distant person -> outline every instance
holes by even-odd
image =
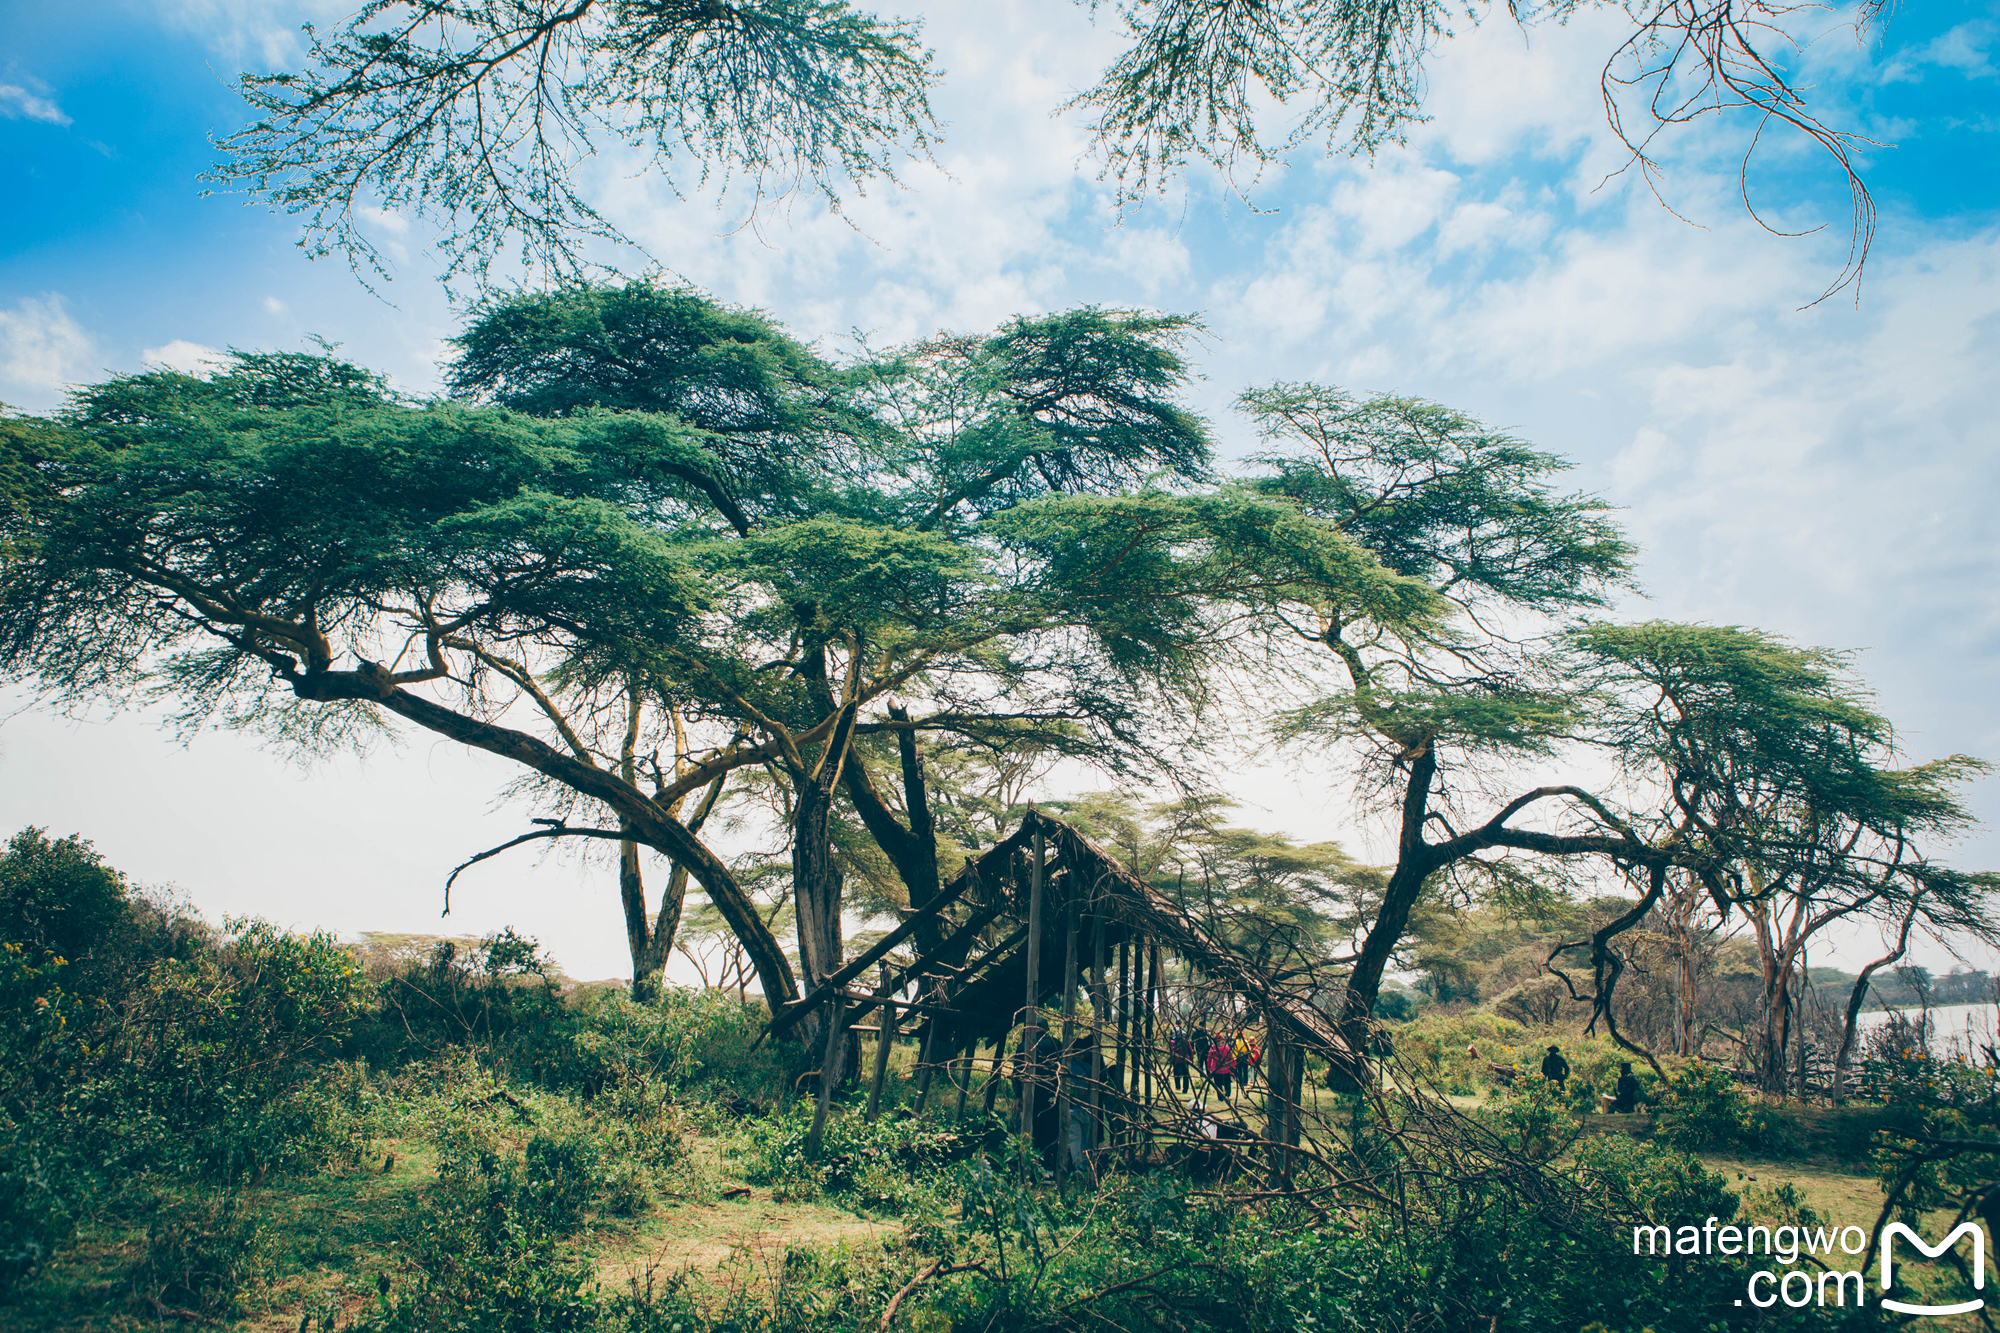
[[[1605,1111],[1609,1113],[1632,1114],[1642,1096],[1640,1082],[1633,1073],[1631,1062],[1623,1062],[1613,1093],[1604,1095]]]
[[[1193,1056],[1192,1042],[1186,1028],[1176,1025],[1171,1032],[1168,1045],[1168,1054],[1175,1090],[1185,1093],[1190,1090],[1188,1068]]]
[[[1231,1099],[1235,1070],[1235,1056],[1233,1044],[1226,1036],[1212,1042],[1209,1047],[1206,1066],[1210,1081],[1225,1102]]]
[[[1263,1054],[1260,1044],[1253,1034],[1245,1033],[1239,1040],[1238,1076],[1246,1094],[1250,1091],[1259,1072]]]
[[[1541,1071],[1546,1080],[1557,1085],[1558,1089],[1566,1089],[1566,1081],[1571,1072],[1571,1068],[1557,1045],[1550,1045],[1541,1065]]]

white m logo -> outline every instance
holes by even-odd
[[[1886,1294],[1893,1282],[1892,1253],[1895,1238],[1900,1234],[1929,1259],[1941,1258],[1960,1239],[1970,1237],[1973,1243],[1972,1276],[1974,1289],[1983,1291],[1986,1237],[1980,1227],[1968,1220],[1952,1231],[1937,1246],[1931,1246],[1911,1228],[1900,1222],[1892,1223],[1883,1231],[1880,1288]],[[1884,1295],[1880,1303],[1886,1309],[1913,1315],[1947,1315],[1977,1311],[1985,1307],[1983,1298],[1942,1306],[1909,1304],[1891,1299]]]

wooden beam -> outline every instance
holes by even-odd
[[[914,961],[900,973],[898,989],[921,977],[938,965],[940,959],[965,944],[1006,910],[1007,904],[999,902],[983,908],[929,954]]]
[[[913,935],[923,922],[939,913],[967,891],[977,880],[976,876],[962,875],[956,886],[941,893],[931,903],[908,919],[856,959],[833,973],[809,996],[789,1006],[772,1020],[768,1030],[774,1036],[787,1030],[829,997]]]
[[[1091,1113],[1085,1150],[1098,1148],[1097,1136],[1103,1131],[1102,1100],[1105,1069],[1104,1040],[1110,1006],[1106,975],[1109,919],[1102,911],[1102,897],[1094,897],[1093,906],[1097,908],[1093,925],[1094,957],[1092,971],[1092,1000],[1094,1012],[1091,1037],[1092,1053],[1092,1082],[1090,1092]]]
[[[1056,1075],[1058,1108],[1055,1180],[1059,1195],[1065,1185],[1069,1167],[1069,1143],[1075,1100],[1071,1047],[1075,1039],[1075,1003],[1078,978],[1079,912],[1074,875],[1065,875],[1065,958],[1063,975],[1061,1044]]]
[[[1039,975],[1043,906],[1043,863],[1044,841],[1042,829],[1038,821],[1033,832],[1026,970],[1026,989],[1020,1062],[1022,1074],[1019,1133],[1032,1141],[1036,1074],[1040,1052]],[[1024,1173],[1028,1164],[1023,1160]]]
[[[836,1001],[828,1012],[826,1039],[819,1075],[819,1092],[815,1114],[806,1146],[806,1155],[809,1160],[816,1160],[819,1154],[833,1089],[840,1080],[838,1072],[834,1067],[841,1051],[841,1042],[844,1031],[846,1014],[842,1002]]]
[[[873,1123],[877,1117],[888,1065],[888,1059],[896,1028],[896,1007],[888,1004],[884,1009],[875,1038],[875,1057],[872,1081],[864,1118],[867,1123]],[[877,993],[878,1001],[886,1001],[892,993],[887,964],[882,967]]]
[[[844,989],[838,996],[852,1006],[851,1017],[881,1007],[893,1009],[911,1010],[919,1013],[952,1015],[959,1012],[951,1006],[928,1000],[918,1001],[882,997],[878,994]]]

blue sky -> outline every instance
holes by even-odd
[[[1087,159],[1081,125],[1050,113],[1115,51],[1117,37],[1068,0],[916,6],[947,70],[939,160],[850,203],[848,223],[803,204],[742,223],[739,199],[681,199],[615,156],[592,164],[590,193],[662,266],[731,300],[761,306],[836,350],[856,330],[882,343],[1093,301],[1203,313],[1200,400],[1232,453],[1252,443],[1226,405],[1244,386],[1286,378],[1420,394],[1465,409],[1576,461],[1576,484],[1611,499],[1642,546],[1645,593],[1625,614],[1751,624],[1852,652],[1914,758],[1961,751],[2000,759],[2000,552],[1993,515],[2000,485],[2000,5],[1909,5],[1861,41],[1839,12],[1802,11],[1796,71],[1826,115],[1881,142],[1861,155],[1882,215],[1864,287],[1803,310],[1841,267],[1845,189],[1822,161],[1785,137],[1767,138],[1748,179],[1769,220],[1810,237],[1778,239],[1746,219],[1736,192],[1746,122],[1703,121],[1664,140],[1666,212],[1629,173],[1602,120],[1596,72],[1622,33],[1615,9],[1526,33],[1502,20],[1461,33],[1431,65],[1429,122],[1373,163],[1303,154],[1251,190],[1255,211],[1208,176],[1121,219]],[[54,7],[5,0],[0,13],[0,402],[42,411],[70,385],[157,361],[191,367],[220,347],[296,347],[317,334],[416,393],[435,388],[442,342],[457,326],[420,218],[379,215],[371,233],[397,261],[395,280],[373,297],[336,261],[307,261],[291,220],[201,188],[211,138],[243,123],[235,71],[297,63],[299,23],[338,20],[348,6],[217,0]],[[143,711],[79,726],[31,709],[0,725],[0,822],[83,832],[142,880],[178,882],[206,907],[350,929],[435,929],[436,884],[453,861],[508,834],[520,816],[491,805],[506,775],[487,762],[417,738],[403,751],[302,776],[238,736],[207,736],[180,750]],[[610,881],[565,863],[522,861],[483,880],[449,925],[473,933],[510,922],[543,935],[575,973],[615,974],[622,946]],[[1376,831],[1348,825],[1336,779],[1306,768],[1300,777],[1260,777],[1251,822],[1370,847]],[[2000,867],[2000,836],[1962,847],[1963,863]],[[2000,783],[1984,783],[1974,804],[2000,826]]]

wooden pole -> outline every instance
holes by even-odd
[[[1135,1071],[1134,1092],[1141,1106],[1146,1107],[1149,1117],[1152,1091],[1152,1067],[1155,1055],[1149,1040],[1148,1024],[1150,1019],[1151,991],[1153,979],[1150,967],[1150,943],[1143,939],[1135,940],[1138,999],[1135,1020],[1134,1044],[1139,1050],[1139,1068]]]
[[[834,1067],[839,1053],[847,1011],[845,997],[836,997],[828,1006],[826,1011],[827,1033],[820,1070],[817,1106],[806,1149],[808,1159],[816,1159],[819,1154],[833,1090],[839,1079]]]
[[[1145,972],[1140,988],[1140,999],[1142,1023],[1140,1041],[1144,1051],[1144,1084],[1142,1095],[1149,1105],[1154,1092],[1155,1064],[1161,1056],[1155,1044],[1154,1013],[1158,983],[1157,949],[1149,939],[1143,943]]]
[[[964,1048],[964,1053],[960,1060],[961,1070],[961,1078],[958,1082],[954,1119],[954,1123],[962,1123],[976,1059],[977,1040],[975,1036]]]
[[[865,1122],[872,1123],[877,1119],[891,1051],[897,1032],[897,1011],[895,1005],[888,1000],[891,990],[888,965],[884,963],[881,968],[880,979],[876,994],[882,1001],[875,1042],[875,1059],[870,1091],[865,1113]]]
[[[1057,1069],[1057,1152],[1056,1183],[1059,1194],[1065,1183],[1068,1165],[1068,1144],[1074,1094],[1070,1072],[1072,1043],[1075,1039],[1075,1007],[1079,962],[1079,905],[1073,868],[1064,878],[1066,941],[1064,970],[1062,976],[1062,1036]]]
[[[1023,1033],[1019,1061],[1022,1076],[1019,1103],[1020,1122],[1017,1132],[1032,1140],[1036,1080],[1039,1051],[1040,1019],[1038,1004],[1040,955],[1042,940],[1044,834],[1038,823],[1033,838],[1033,855],[1030,870],[1029,911]]]
[[[926,1104],[934,1070],[934,1058],[937,1033],[941,1020],[934,1015],[925,1024],[920,1042],[916,1109],[921,1111]]]
[[[1152,1058],[1159,1045],[1157,1029],[1163,992],[1161,948],[1155,940],[1149,947],[1150,992],[1147,1001],[1146,1042],[1149,1055],[1147,1081],[1147,1099],[1149,1107],[1156,1094]],[[1146,1125],[1147,1144],[1151,1142],[1151,1118],[1149,1113]]]
[[[1135,1074],[1132,1062],[1129,1035],[1131,1021],[1136,1015],[1132,999],[1131,976],[1131,942],[1129,937],[1119,941],[1116,962],[1116,1015],[1117,1027],[1115,1048],[1121,1081],[1119,1092],[1128,1094],[1132,1087]]]
[[[1093,924],[1093,948],[1092,987],[1093,1021],[1091,1034],[1092,1072],[1089,1125],[1086,1134],[1086,1151],[1102,1146],[1099,1137],[1103,1132],[1103,1086],[1105,1070],[1104,1041],[1110,1007],[1106,979],[1108,960],[1107,918],[1103,912],[1103,897],[1101,893],[1094,897],[1097,909]]]
[[[982,1109],[983,1117],[989,1119],[993,1116],[998,1089],[1000,1085],[1005,1051],[1012,1028],[1001,1034],[995,1045],[988,1081],[983,1091],[983,1102]]]

